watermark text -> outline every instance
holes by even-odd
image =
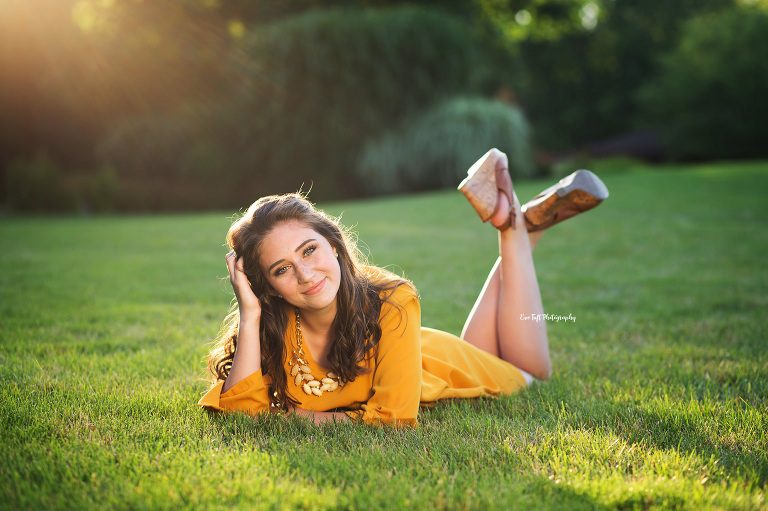
[[[551,321],[558,322],[563,321],[567,322],[570,321],[575,323],[576,317],[571,314],[567,316],[560,315],[554,314],[543,313],[541,314],[520,314],[520,320],[527,321],[533,321],[537,322],[546,321]]]

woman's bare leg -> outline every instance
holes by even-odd
[[[495,355],[500,356],[497,321],[501,281],[500,276],[500,264],[501,258],[499,257],[492,268],[484,285],[469,315],[462,331],[461,338],[470,342],[477,347]],[[528,234],[531,251],[533,251],[544,231],[539,231]]]
[[[474,345],[507,361],[540,379],[548,379],[551,369],[545,322],[532,320],[534,314],[543,314],[543,308],[531,252],[543,232],[527,233],[517,196],[514,196],[516,213],[516,229],[510,229],[499,233],[500,256],[493,268],[468,318],[462,333],[462,338]],[[492,218],[491,222],[498,226],[503,222],[508,203],[507,197],[500,193],[499,200],[503,202],[498,209],[498,218]]]
[[[461,334],[461,338],[479,348],[500,358],[500,349],[498,339],[498,306],[501,286],[500,271],[500,258],[498,258],[491,271],[466,321]]]

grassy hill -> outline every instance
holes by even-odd
[[[104,217],[0,218],[0,482],[0,508],[303,509],[612,508],[765,509],[768,476],[768,278],[765,263],[768,252],[768,162],[620,170],[602,174],[612,196],[598,209],[550,229],[534,253],[546,313],[577,318],[574,322],[549,322],[554,379],[509,397],[442,404],[422,411],[418,430],[391,430],[350,424],[315,427],[298,420],[204,415],[194,404],[207,387],[203,359],[233,296],[226,275],[223,240],[233,212],[199,215]],[[423,324],[458,333],[496,255],[495,230],[482,224],[460,193],[449,191],[385,199],[320,205],[356,229],[373,262],[399,271],[414,281],[422,296]],[[526,181],[515,188],[523,202],[551,183]]]

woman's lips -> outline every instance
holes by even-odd
[[[303,293],[306,295],[312,295],[316,294],[322,290],[327,279],[327,277],[324,277],[319,283],[310,288],[306,291]]]

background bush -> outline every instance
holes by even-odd
[[[259,177],[256,171],[245,177],[245,169],[233,162],[235,151],[230,142],[231,133],[221,127],[229,127],[221,105],[197,105],[172,113],[153,113],[121,119],[107,131],[97,149],[99,165],[115,168],[122,192],[115,202],[117,208],[123,210],[139,209],[160,211],[177,210],[195,210],[219,207],[229,207],[238,201],[244,204],[255,199],[243,184],[245,178],[250,176],[251,186]]]
[[[354,178],[354,164],[363,145],[408,117],[456,94],[468,94],[481,88],[485,77],[481,50],[465,24],[448,14],[416,7],[390,9],[334,10],[311,12],[253,30],[244,49],[255,60],[255,75],[246,88],[231,122],[239,127],[240,154],[250,172],[258,172],[277,192],[314,183],[313,196],[318,198],[360,195],[362,187]]]
[[[193,120],[181,115],[155,113],[124,118],[116,121],[105,134],[97,150],[100,160],[105,163],[117,162],[118,171],[122,176],[140,177],[173,176],[177,174],[179,162],[186,149],[194,144],[196,127]]]
[[[59,0],[0,1],[0,57],[0,194],[6,209],[99,209],[87,184],[105,167],[115,169],[119,191],[112,196],[117,210],[177,210],[239,207],[260,195],[312,187],[316,200],[359,196],[371,190],[355,171],[363,150],[367,151],[440,103],[459,96],[496,97],[520,105],[533,128],[539,163],[549,165],[569,155],[585,153],[606,139],[621,140],[626,133],[654,133],[662,126],[675,158],[748,158],[768,156],[764,123],[765,102],[758,91],[765,80],[761,21],[767,0],[516,0],[512,2],[477,0],[286,0],[282,2],[229,0],[167,0],[162,2]],[[56,170],[40,181],[50,188],[30,198],[25,190],[38,174],[5,176],[13,165],[28,166],[42,153]],[[431,170],[426,177],[410,171],[419,190],[441,182]],[[712,23],[711,13],[722,16],[723,23]],[[744,11],[743,23],[729,11]],[[622,150],[646,157],[625,144]]]
[[[64,177],[58,164],[46,154],[40,153],[30,159],[24,158],[18,158],[7,166],[5,174],[5,206],[11,210],[20,211],[34,211],[51,212],[64,211],[73,209],[75,202],[73,195],[65,185]]]
[[[95,171],[82,171],[75,174],[65,174],[56,162],[47,155],[42,153],[30,158],[19,158],[8,165],[5,175],[5,206],[9,211],[30,212],[70,212],[78,210],[84,213],[110,211],[115,210],[120,187],[117,173],[113,167],[106,166]]]
[[[768,99],[765,94],[768,83],[768,59],[756,56],[768,47],[768,12],[755,8],[743,8],[692,19],[685,25],[680,43],[661,59],[661,73],[640,91],[640,98],[651,120],[660,126],[671,156],[678,158],[695,159],[764,157],[768,154]]]
[[[391,193],[440,188],[455,186],[466,176],[467,169],[491,147],[496,147],[508,154],[512,179],[533,176],[534,170],[531,154],[529,126],[521,111],[514,106],[497,101],[480,98],[455,98],[440,104],[408,121],[400,128],[366,144],[357,166],[357,175],[369,194]]]
[[[545,39],[537,38],[534,34],[510,48],[523,60],[526,70],[512,82],[536,132],[536,144],[547,151],[568,152],[594,141],[648,127],[638,115],[642,109],[636,98],[637,90],[657,73],[659,55],[675,47],[680,37],[683,22],[695,15],[735,8],[735,0],[610,0],[600,2],[599,22],[593,30],[585,29],[566,32],[559,37]]]
[[[120,189],[120,185],[117,171],[112,167],[106,166],[93,173],[77,175],[72,181],[73,193],[77,200],[78,206],[81,212],[85,213],[100,212],[110,212],[116,209],[118,196]]]

